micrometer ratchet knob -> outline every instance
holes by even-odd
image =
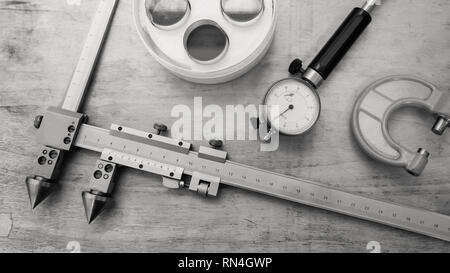
[[[321,76],[325,81],[333,70],[360,36],[372,20],[370,13],[362,8],[355,8],[345,20],[332,37],[322,49],[309,66],[309,68],[314,70],[321,75]]]
[[[437,134],[438,135],[443,135],[447,127],[450,127],[450,120],[447,118],[441,116],[441,117],[438,118],[435,124],[432,129],[433,133]]]

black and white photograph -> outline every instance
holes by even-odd
[[[450,0],[40,0],[0,1],[0,253],[123,253],[170,254],[167,268],[200,272],[268,272],[281,264],[282,254],[331,253],[375,254],[426,253],[449,254],[450,245]]]

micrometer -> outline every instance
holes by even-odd
[[[87,219],[90,224],[103,210],[112,197],[115,185],[115,177],[120,167],[127,167],[162,176],[162,186],[171,189],[187,189],[203,196],[216,197],[221,185],[227,185],[347,215],[445,240],[450,242],[450,216],[442,214],[374,199],[351,193],[299,178],[288,176],[230,161],[225,151],[201,146],[196,152],[190,143],[153,133],[132,129],[121,125],[113,124],[109,130],[93,126],[87,124],[86,115],[77,112],[85,92],[103,41],[118,0],[102,0],[91,30],[64,102],[61,107],[49,107],[44,116],[37,116],[34,126],[38,128],[37,139],[43,145],[35,161],[35,174],[26,178],[26,183],[32,207],[39,205],[51,192],[57,183],[58,177],[57,173],[63,161],[63,156],[78,148],[90,150],[100,154],[91,174],[89,188],[82,193],[82,197]],[[158,131],[163,130],[163,126],[155,126]]]
[[[431,131],[438,135],[442,135],[446,129],[450,124],[450,92],[440,90],[430,83],[415,76],[390,76],[379,80],[367,87],[358,98],[353,111],[352,128],[357,141],[365,152],[374,159],[393,166],[405,168],[410,173],[415,176],[419,176],[426,167],[430,153],[423,148],[419,148],[417,152],[410,150],[399,144],[390,136],[388,128],[388,122],[390,117],[394,112],[403,107],[417,107],[422,108],[430,112],[438,118]]]

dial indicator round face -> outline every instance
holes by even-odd
[[[310,86],[298,79],[288,78],[275,83],[270,89],[267,94],[264,102],[268,108],[267,119],[270,123],[273,129],[274,129],[285,135],[299,135],[305,133],[313,127],[318,119],[320,114],[320,101],[318,95]]]

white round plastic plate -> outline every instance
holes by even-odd
[[[230,81],[246,73],[260,61],[267,52],[273,39],[276,23],[276,0],[137,0],[133,0],[133,9],[136,26],[141,39],[154,58],[162,65],[179,77],[192,82],[207,84],[214,84]]]

